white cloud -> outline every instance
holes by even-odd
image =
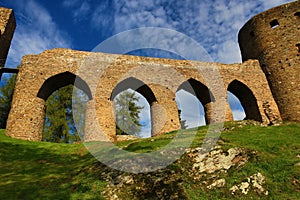
[[[241,58],[237,40],[237,34],[239,30],[248,19],[258,13],[269,8],[289,1],[290,0],[260,1],[222,0],[214,1],[209,0],[195,1],[191,0],[181,1],[166,1],[162,0],[154,1],[142,1],[134,0],[130,1],[114,0],[114,32],[117,33],[134,28],[145,27],[161,27],[170,28],[184,33],[199,42],[211,55],[214,60],[218,62],[228,63],[241,62]]]
[[[130,1],[120,1],[116,0],[114,3],[115,16],[114,20],[115,26],[115,32],[118,33],[118,32],[135,28],[146,27],[165,27],[163,28],[171,27],[167,20],[167,16],[166,12],[162,6],[158,3],[155,4],[151,2],[151,3],[144,1],[136,1],[138,0]]]
[[[267,9],[271,8],[275,6],[276,6],[290,2],[296,1],[294,0],[273,0],[271,1],[263,1],[264,8]]]
[[[233,40],[229,40],[222,43],[221,46],[218,51],[218,56],[219,60],[221,60],[225,63],[237,63],[241,62],[241,58],[240,51],[238,44],[234,41]]]
[[[232,110],[232,112],[234,120],[243,120],[246,116],[244,111],[240,110]]]
[[[176,93],[176,97],[175,99],[177,103],[178,107],[181,111],[181,118],[182,120],[186,120],[186,125],[190,128],[197,127],[203,125],[205,125],[204,110],[202,105],[196,97],[189,93],[184,90],[180,90]]]
[[[72,8],[74,21],[78,21],[90,19],[90,25],[96,30],[103,31],[104,27],[115,34],[135,28],[148,27],[160,27],[169,28],[183,33],[199,42],[210,54],[214,61],[226,63],[230,63],[241,62],[241,58],[237,40],[237,34],[239,30],[252,16],[272,7],[292,1],[290,0],[254,1],[250,0],[246,1],[238,0],[205,0],[197,1],[191,0],[181,1],[169,0],[145,1],[133,0],[129,1],[123,0],[114,0],[112,1],[104,0],[99,3],[92,5],[92,1],[88,0],[81,1],[77,0],[64,0],[63,5],[68,8]]]
[[[91,9],[90,5],[86,2],[83,2],[80,7],[76,10],[74,12],[73,17],[77,20],[89,14]]]
[[[240,101],[235,95],[230,92],[228,92],[228,100],[233,116],[234,120],[242,120],[246,117],[245,112],[242,106]]]
[[[74,23],[75,22],[79,22],[85,20],[87,20],[90,15],[91,15],[92,7],[89,0],[79,1],[81,0],[64,0],[62,3],[63,7],[67,8],[69,12],[70,11],[71,11]]]
[[[37,54],[42,52],[45,50],[57,47],[70,47],[71,45],[69,38],[64,32],[59,30],[59,28],[53,20],[51,16],[47,11],[47,10],[37,3],[32,0],[31,1],[27,1],[15,11],[16,15],[22,16],[23,23],[17,26],[12,43],[7,62],[8,67],[14,67],[21,63],[21,57],[28,54]]]
[[[80,0],[64,0],[62,3],[63,6],[69,8],[73,7],[79,4],[77,3],[80,3]]]

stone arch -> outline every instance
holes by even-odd
[[[178,88],[177,91],[182,90],[184,90],[195,96],[201,103],[203,105],[205,114],[205,118],[206,124],[209,124],[212,120],[210,119],[211,115],[211,103],[215,102],[215,98],[214,96],[208,87],[196,79],[191,78],[181,84]]]
[[[71,84],[80,89],[88,96],[89,100],[93,99],[92,98],[92,94],[90,89],[86,82],[84,80],[72,73],[67,71],[63,73],[57,74],[49,78],[45,81],[41,87],[38,92],[37,97],[44,99],[46,101],[51,94],[58,89]]]
[[[54,92],[65,86],[72,85],[83,91],[87,96],[89,101],[93,99],[92,94],[90,88],[86,82],[83,79],[76,75],[68,71],[60,73],[59,73],[50,77],[44,81],[40,88],[39,88],[38,92],[36,96],[42,100],[44,105],[48,98],[53,92]],[[46,110],[46,105],[45,108],[41,111],[40,115],[45,117],[44,118],[40,118],[40,123],[44,125]],[[39,133],[42,135],[43,133],[44,132]]]
[[[257,100],[252,91],[243,83],[235,79],[229,84],[227,90],[235,95],[240,101],[244,109],[246,115],[245,119],[249,119],[257,121],[262,122],[262,119],[257,102]]]
[[[156,114],[153,108],[157,100],[151,88],[146,84],[142,81],[138,79],[133,77],[129,77],[121,81],[116,85],[112,91],[110,98],[110,101],[113,101],[116,96],[123,91],[128,90],[126,89],[131,89],[137,92],[143,96],[147,101],[150,107],[151,125],[151,136],[155,135],[154,134],[154,124],[153,115],[157,115]]]
[[[119,93],[128,89],[131,89],[139,93],[143,96],[145,97],[149,104],[150,105],[155,102],[157,101],[155,96],[150,87],[143,82],[133,77],[131,77],[126,79],[125,79],[118,83],[113,90],[111,94],[110,100],[113,100]]]

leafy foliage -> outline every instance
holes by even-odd
[[[0,128],[6,128],[6,124],[9,112],[10,111],[12,98],[15,84],[16,80],[16,75],[13,75],[9,78],[4,79],[4,82],[6,82],[6,84],[0,88]]]
[[[116,120],[117,135],[134,135],[138,136],[139,135],[141,130],[141,126],[142,126],[139,121],[140,117],[140,110],[144,108],[138,105],[135,103],[139,101],[139,97],[136,96],[134,92],[124,91],[115,98],[114,103],[115,110]]]
[[[77,130],[75,126],[73,115],[72,106],[72,100],[73,88],[72,84],[67,86],[63,87],[56,91],[47,99],[46,104],[46,113],[44,129],[43,138],[44,141],[54,142],[61,143],[70,143],[81,140],[79,136],[78,131],[82,133],[84,130]],[[85,104],[77,104],[76,111],[80,119],[76,119],[76,122],[81,123],[80,128],[84,127],[85,109]],[[85,102],[87,97],[82,93],[78,91],[73,94],[77,94],[73,100],[77,101],[81,101],[82,98]]]
[[[188,127],[188,125],[186,125],[186,120],[183,120],[181,117],[181,110],[178,110],[178,114],[180,122],[181,128],[182,129],[187,129]]]

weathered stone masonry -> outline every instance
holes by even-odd
[[[4,66],[7,56],[11,42],[16,25],[16,24],[13,11],[12,9],[2,8],[0,6],[0,68]]]
[[[76,76],[81,78],[75,81],[75,86],[85,91],[90,97],[87,110],[85,140],[103,140],[107,137],[113,141],[115,136],[115,121],[112,108],[112,96],[117,87],[124,86],[120,91],[129,87],[138,91],[145,96],[151,106],[152,122],[152,135],[157,135],[165,132],[180,129],[175,96],[176,91],[181,88],[188,90],[186,84],[195,90],[195,94],[205,107],[207,123],[226,121],[231,119],[226,119],[227,89],[234,93],[241,101],[246,112],[247,117],[268,124],[281,119],[280,115],[276,104],[268,87],[267,81],[257,60],[250,60],[241,64],[224,65],[224,64],[140,57],[134,56],[83,52],[66,49],[53,49],[38,55],[28,55],[23,57],[16,85],[7,127],[7,134],[17,138],[36,140],[41,140],[45,110],[45,101],[50,94],[60,87],[73,83]],[[266,103],[272,112],[266,113],[265,105]],[[203,77],[206,73],[210,78],[208,83]],[[102,72],[95,77],[97,70]],[[218,71],[220,76],[213,76]],[[82,64],[86,62],[92,62],[86,65]],[[218,85],[221,79],[223,85]],[[84,65],[84,70],[79,69]],[[198,71],[202,68],[202,74]],[[163,81],[167,83],[165,88]]]
[[[291,3],[276,7],[257,15],[247,22],[244,27],[240,30],[239,37],[239,42],[241,49],[243,60],[252,59],[258,59],[262,68],[266,75],[273,95],[278,105],[283,120],[287,120],[300,121],[300,39],[300,1],[296,1]]]
[[[55,49],[46,51],[38,55],[28,55],[23,57],[18,76],[7,126],[6,134],[16,138],[31,140],[41,140],[45,114],[45,101],[52,92],[68,84],[73,84],[87,94],[89,98],[86,113],[85,140],[115,140],[115,122],[112,104],[112,98],[125,89],[130,88],[142,94],[147,100],[151,106],[152,136],[157,135],[180,128],[175,97],[176,90],[183,89],[195,95],[204,106],[207,123],[219,122],[233,120],[227,101],[227,90],[236,95],[242,103],[246,113],[246,118],[255,120],[267,124],[272,124],[281,120],[278,105],[284,119],[300,121],[299,106],[299,47],[299,2],[294,2],[270,10],[256,16],[247,23],[241,30],[239,34],[239,41],[244,62],[240,64],[224,65],[226,64],[164,59],[75,51],[68,49]]]

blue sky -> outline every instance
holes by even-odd
[[[210,54],[214,61],[226,63],[241,62],[240,54],[237,42],[237,35],[238,31],[244,23],[254,15],[272,7],[292,1],[290,0],[191,0],[158,0],[154,1],[148,0],[36,0],[0,0],[0,6],[13,8],[17,22],[17,27],[8,59],[7,66],[14,67],[19,64],[22,56],[31,53],[35,54],[51,48],[62,47],[90,51],[100,43],[111,36],[130,29],[142,27],[160,27],[169,28],[183,33],[200,43]]]
[[[6,65],[8,67],[15,67],[20,63],[21,57],[27,54],[38,54],[45,50],[60,47],[69,48],[80,50],[90,51],[103,41],[108,38],[123,31],[143,27],[160,27],[167,28],[178,31],[185,34],[202,45],[215,62],[230,63],[241,62],[240,52],[237,42],[237,35],[239,30],[247,20],[256,14],[268,9],[291,1],[292,0],[158,0],[154,1],[148,0],[53,0],[0,0],[0,6],[2,6],[14,9],[17,25]],[[174,55],[168,53],[145,51],[135,52],[139,55],[143,55],[163,57],[171,57]],[[192,105],[191,98],[186,97],[187,95],[183,94],[182,104]],[[241,111],[237,105],[236,112]],[[190,119],[194,118],[190,115]]]

